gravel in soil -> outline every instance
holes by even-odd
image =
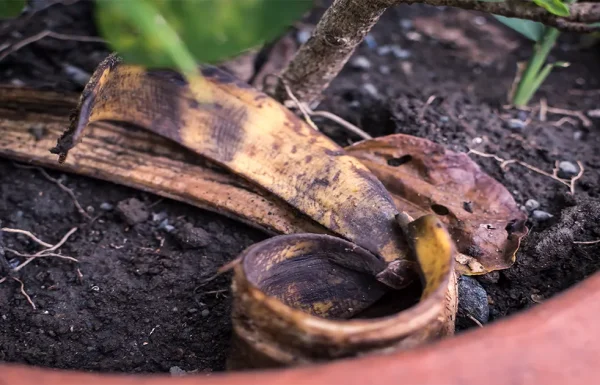
[[[37,308],[33,311],[16,281],[8,280],[0,285],[0,360],[58,368],[103,371],[145,372],[222,371],[230,337],[229,275],[201,286],[202,282],[246,247],[265,238],[264,234],[215,214],[105,182],[70,175],[60,176],[95,221],[86,225],[67,194],[36,171],[17,168],[7,160],[0,160],[0,218],[3,226],[30,230],[47,242],[55,243],[73,226],[82,225],[60,251],[80,260],[79,264],[53,258],[39,259],[18,273]],[[538,113],[503,109],[517,62],[528,58],[531,43],[498,24],[493,18],[463,11],[417,6],[400,6],[388,11],[328,90],[320,109],[328,110],[356,124],[374,136],[402,133],[425,137],[460,152],[473,149],[508,159],[517,159],[549,172],[564,161],[576,167],[579,160],[585,169],[572,197],[567,186],[515,163],[502,170],[496,160],[472,155],[483,169],[506,186],[530,215],[531,234],[525,238],[513,268],[475,278],[479,284],[463,288],[464,293],[474,292],[460,310],[459,330],[477,326],[471,318],[490,322],[536,305],[587,277],[598,269],[600,245],[576,243],[600,239],[600,160],[599,118],[586,122],[577,117],[550,113],[543,122]],[[65,65],[90,73],[109,50],[101,44],[43,39],[0,60],[0,82],[44,88],[80,91],[82,82]],[[553,71],[531,106],[539,106],[542,97],[549,106],[585,112],[599,108],[600,82],[598,47],[582,48],[578,37],[564,34],[550,59],[571,61],[570,68]],[[36,13],[35,21],[12,27],[6,22],[0,24],[0,31],[15,41],[49,27],[56,32],[95,36],[89,3],[83,1],[70,6],[56,5]],[[4,234],[1,240],[4,247],[35,253],[37,245],[22,235]],[[357,140],[331,122],[315,120],[323,131],[344,146]],[[561,172],[572,172],[574,168],[562,163]]]

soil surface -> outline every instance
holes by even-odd
[[[503,109],[518,61],[528,58],[532,44],[490,17],[463,11],[417,6],[401,6],[388,11],[329,89],[319,109],[331,111],[375,136],[403,133],[427,138],[457,151],[478,150],[506,159],[516,159],[551,173],[556,161],[581,162],[585,170],[571,195],[567,186],[516,163],[501,170],[498,160],[472,155],[485,171],[505,185],[521,205],[534,198],[542,211],[531,215],[529,236],[525,238],[513,268],[476,278],[487,292],[490,322],[535,305],[593,274],[600,266],[600,244],[573,243],[600,239],[600,143],[600,120],[547,112],[545,119],[540,119],[541,97],[551,107],[586,113],[600,107],[599,46],[585,47],[578,36],[562,35],[551,60],[569,60],[571,67],[553,71],[532,103],[533,111]],[[9,160],[0,160],[0,219],[4,227],[25,229],[54,245],[73,227],[79,227],[60,249],[61,253],[79,259],[79,263],[53,258],[35,260],[16,275],[37,309],[32,309],[18,282],[10,277],[0,285],[0,361],[58,368],[118,372],[223,371],[230,335],[229,275],[203,284],[215,271],[249,245],[266,238],[264,234],[219,215],[106,182],[49,171],[74,192],[80,204],[94,220],[90,223],[81,216],[68,195],[38,170],[20,168]],[[89,74],[109,51],[102,43],[46,38],[30,44],[0,60],[0,83],[79,92]],[[16,42],[47,29],[65,34],[96,36],[90,4],[82,1],[40,9],[26,20],[0,22],[1,41]],[[31,254],[39,250],[39,245],[24,236],[5,232],[0,239],[8,265],[20,262],[9,249]],[[343,145],[357,141],[331,122],[315,120],[324,132]],[[459,330],[475,326],[467,317],[459,320]]]

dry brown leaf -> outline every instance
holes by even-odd
[[[405,211],[414,217],[434,213],[447,225],[459,252],[466,256],[458,256],[462,274],[479,274],[512,266],[521,238],[527,234],[526,216],[518,207],[509,191],[501,184],[483,172],[475,162],[465,154],[453,152],[428,140],[402,134],[398,134],[361,142],[346,148],[346,152],[356,157],[372,171],[393,196],[398,209]],[[482,266],[474,263],[473,258]]]

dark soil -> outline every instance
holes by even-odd
[[[37,309],[33,310],[21,292],[19,282],[9,279],[0,285],[0,360],[58,368],[134,372],[165,372],[176,366],[187,371],[223,370],[230,336],[230,306],[228,274],[202,286],[203,281],[247,246],[267,236],[218,215],[116,185],[77,176],[52,174],[74,191],[79,202],[95,220],[90,224],[81,217],[68,195],[36,170],[19,168],[7,160],[0,160],[0,218],[2,226],[29,230],[51,244],[59,241],[71,227],[81,226],[61,249],[62,254],[78,258],[79,264],[53,258],[36,260],[18,274]],[[363,56],[371,64],[368,69],[354,68],[352,61],[330,87],[320,107],[359,125],[374,136],[402,133],[425,137],[462,152],[470,148],[525,162],[550,172],[556,161],[581,161],[586,169],[573,197],[566,186],[514,163],[504,171],[494,159],[473,157],[487,172],[505,185],[521,205],[534,198],[553,218],[530,221],[531,233],[524,241],[513,268],[478,278],[487,292],[491,321],[531,307],[593,274],[600,266],[600,244],[582,245],[573,242],[600,239],[600,138],[597,118],[589,127],[573,116],[561,126],[556,124],[563,116],[550,113],[544,122],[536,114],[502,109],[518,61],[529,57],[531,43],[498,24],[494,19],[462,11],[416,6],[391,9],[372,32],[371,48],[365,42],[353,57]],[[45,39],[30,45],[0,60],[0,82],[43,88],[80,91],[83,86],[73,67],[89,74],[108,51],[102,44]],[[553,71],[532,106],[543,96],[550,106],[582,111],[600,108],[599,47],[582,48],[576,36],[563,35],[553,58],[572,62],[571,67]],[[47,28],[63,33],[95,36],[90,5],[82,1],[70,6],[58,5],[39,11],[25,22],[2,22],[0,30],[4,41],[17,41]],[[2,246],[26,252],[36,252],[36,244],[24,236],[4,233]],[[345,146],[355,140],[330,122],[317,121],[323,131]],[[408,51],[410,57],[402,59],[377,52],[390,43]],[[511,128],[510,119],[532,120],[521,128]]]

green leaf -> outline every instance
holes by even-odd
[[[514,18],[509,18],[504,16],[494,15],[495,18],[504,24],[516,31],[520,33],[524,36],[536,42],[540,40],[544,34],[546,27],[541,23],[529,20],[520,19]]]
[[[544,8],[551,13],[561,17],[565,17],[570,15],[569,7],[560,0],[533,0],[534,3],[543,8]]]
[[[224,60],[275,38],[313,6],[313,0],[125,0],[103,0],[97,2],[97,16],[98,26],[103,36],[120,55],[130,62],[147,66],[174,66],[171,58],[163,52],[172,44],[184,45],[196,62],[213,63]],[[154,18],[154,27],[139,19],[139,9],[152,10],[159,15]],[[174,32],[168,36],[159,36],[165,24]],[[141,23],[145,23],[144,31],[140,27]]]
[[[21,13],[24,8],[26,4],[26,0],[0,0],[0,18],[12,18],[17,16]]]

